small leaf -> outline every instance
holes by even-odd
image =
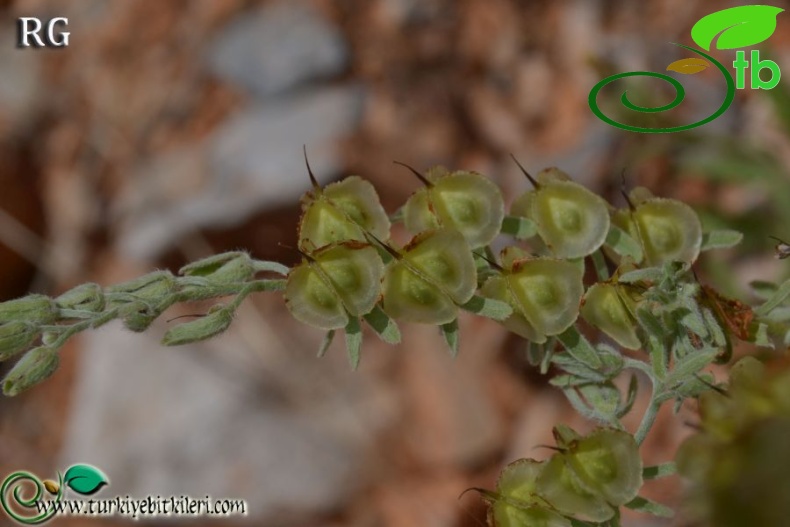
[[[520,240],[526,240],[536,235],[537,233],[537,225],[530,218],[508,215],[502,220],[501,233],[510,235]]]
[[[783,303],[790,294],[790,280],[783,282],[764,304],[754,310],[755,316],[760,317],[766,316],[769,312]]]
[[[622,283],[634,283],[640,281],[659,281],[663,276],[663,270],[659,267],[647,267],[649,268],[639,269],[627,272],[619,276],[618,281]]]
[[[753,46],[769,38],[774,32],[776,28],[776,17],[783,9],[771,6],[761,5],[748,5],[726,9],[709,14],[698,21],[691,29],[691,36],[695,43],[705,50],[709,51],[715,37],[720,35],[716,43],[716,49],[732,49]]]
[[[708,68],[710,64],[705,60],[700,58],[692,57],[693,58],[688,58],[677,60],[668,65],[666,69],[668,71],[674,71],[683,74],[696,74]]]
[[[464,310],[498,321],[502,321],[508,318],[512,313],[512,309],[508,303],[493,299],[475,295],[466,303],[461,306]]]
[[[64,476],[64,483],[73,490],[78,493],[84,495],[91,495],[97,492],[104,485],[109,484],[109,480],[103,472],[93,466],[87,465],[72,465],[66,472]]]
[[[329,330],[325,335],[324,339],[323,339],[316,357],[320,358],[324,356],[328,350],[334,338],[336,331],[334,330]]]
[[[670,371],[665,380],[665,385],[671,387],[675,384],[683,382],[689,377],[698,372],[713,361],[720,352],[718,348],[707,348],[709,349],[697,350],[677,361],[672,371]]]
[[[347,353],[349,362],[353,370],[356,370],[359,364],[362,341],[362,332],[360,323],[358,317],[350,317],[348,323],[345,328]]]
[[[648,480],[657,479],[673,475],[677,472],[677,468],[674,462],[667,462],[662,464],[653,466],[643,467],[643,479]]]
[[[669,518],[673,517],[674,513],[672,509],[666,506],[643,497],[638,496],[624,505],[625,507],[640,512],[649,514],[660,517]]]
[[[611,223],[605,242],[605,244],[613,250],[619,255],[623,257],[628,257],[632,258],[634,262],[641,262],[643,255],[642,249],[640,243],[625,231],[613,223]]]
[[[391,344],[398,344],[401,340],[401,335],[398,327],[395,321],[390,318],[377,304],[370,312],[363,317],[380,338],[385,342]]]
[[[289,268],[281,263],[269,261],[253,261],[255,272],[273,272],[279,274],[283,276],[288,276]]]
[[[444,339],[448,346],[451,354],[453,358],[457,357],[459,349],[459,329],[458,320],[456,319],[448,323],[440,325],[440,329]]]
[[[733,247],[739,244],[743,240],[743,235],[741,232],[733,230],[716,230],[706,233],[704,233],[702,242],[701,251],[705,251],[715,249],[724,249]]]
[[[586,338],[578,332],[573,325],[564,332],[557,336],[570,355],[584,364],[592,368],[598,368],[602,366],[602,362],[598,356],[596,351]]]

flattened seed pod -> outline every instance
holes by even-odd
[[[502,251],[501,257],[503,264],[502,275],[489,278],[480,290],[484,296],[506,302],[513,308],[513,312],[503,324],[506,328],[527,339],[537,343],[545,342],[547,336],[556,335],[563,332],[575,322],[579,313],[579,306],[584,290],[582,281],[584,270],[577,262],[548,258],[535,258],[524,254],[520,248],[508,247]]]
[[[591,325],[602,331],[623,347],[634,350],[641,348],[641,343],[636,333],[637,323],[624,303],[618,290],[619,286],[611,283],[596,283],[587,290],[582,301],[581,312],[582,317]]]
[[[311,175],[314,185],[313,190],[306,193],[302,199],[303,214],[299,226],[299,247],[304,251],[311,251],[334,242],[349,240],[366,241],[365,232],[371,233],[378,239],[385,240],[389,239],[390,222],[371,183],[357,176],[350,176],[340,181],[329,185],[322,189]]]
[[[615,221],[628,230],[632,237],[641,241],[644,251],[646,263],[651,266],[659,266],[667,262],[676,261],[692,263],[699,257],[702,241],[702,227],[696,212],[686,204],[673,199],[653,197],[644,187],[635,187],[631,193],[632,211],[618,211],[615,216]]]
[[[391,317],[408,321],[432,324],[443,324],[451,321],[457,316],[458,306],[467,302],[473,296],[477,283],[476,268],[470,247],[461,234],[453,229],[440,229],[422,233],[416,237],[399,253],[399,257],[388,265],[383,284],[383,308]]]
[[[538,496],[537,478],[546,463],[529,459],[520,459],[508,465],[501,473],[496,488],[497,494],[502,499],[496,499],[490,507],[488,515],[489,525],[496,527],[518,527],[536,525],[547,527],[571,527],[570,520],[547,508],[542,500]]]
[[[488,245],[499,233],[504,215],[504,202],[499,188],[486,177],[478,173],[466,171],[449,172],[445,169],[437,167],[429,171],[425,178],[418,174],[426,185],[411,196],[403,208],[405,227],[414,234],[441,227],[452,228],[460,232],[472,248]]]
[[[536,224],[538,234],[555,256],[562,258],[579,258],[587,256],[602,246],[609,230],[610,218],[607,205],[604,200],[581,185],[570,180],[564,172],[554,169],[546,169],[537,175],[536,188],[527,192],[515,200],[511,208],[511,214],[532,219]]]
[[[327,330],[343,328],[348,322],[350,316],[361,316],[371,311],[380,297],[381,291],[381,280],[384,273],[384,266],[378,253],[373,247],[366,243],[351,241],[325,246],[306,257],[303,263],[293,268],[287,278],[285,293],[286,304],[295,318],[308,325]]]
[[[610,505],[621,506],[635,498],[642,484],[642,461],[637,443],[633,436],[625,431],[605,428],[600,428],[572,444],[566,455],[571,466],[587,487],[601,495]]]

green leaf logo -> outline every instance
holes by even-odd
[[[104,485],[109,484],[109,480],[105,474],[95,467],[88,465],[72,465],[66,472],[64,476],[64,483],[73,490],[78,493],[84,495],[91,495],[97,492]]]
[[[733,49],[751,46],[762,42],[770,37],[776,29],[776,16],[785,9],[763,5],[751,5],[731,8],[712,13],[702,18],[692,27],[691,36],[695,43],[708,52],[716,36],[720,35],[716,43],[716,49]]]

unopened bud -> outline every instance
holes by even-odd
[[[163,345],[180,345],[205,340],[223,332],[230,326],[233,315],[232,309],[226,306],[214,306],[207,315],[197,320],[181,324],[169,330],[165,335],[162,341]]]
[[[25,321],[36,325],[49,324],[57,320],[57,311],[55,303],[49,296],[35,294],[20,298],[0,303],[0,323],[4,323],[12,321]]]
[[[27,349],[35,339],[38,333],[36,327],[32,324],[21,321],[13,321],[0,326],[0,361],[6,360]]]
[[[234,283],[245,282],[254,277],[256,271],[253,261],[246,252],[236,251],[212,256],[189,264],[183,267],[179,270],[179,274],[187,276],[200,276],[217,283]]]
[[[104,307],[104,295],[102,289],[98,284],[92,283],[85,283],[67,291],[55,299],[55,303],[59,308],[68,309],[76,309],[96,313],[101,311]]]
[[[3,380],[2,384],[3,392],[6,396],[15,396],[29,388],[41,382],[49,377],[57,370],[59,363],[59,355],[57,349],[45,346],[42,346],[31,350],[23,356],[6,376]]]
[[[168,271],[156,271],[130,281],[107,288],[109,293],[127,293],[136,298],[143,300],[149,300],[158,301],[172,294],[176,288],[176,281],[174,276]]]

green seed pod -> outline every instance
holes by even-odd
[[[527,192],[515,200],[511,208],[511,214],[530,218],[536,223],[539,236],[555,256],[562,258],[580,258],[590,254],[602,246],[608,233],[610,222],[608,207],[604,200],[581,185],[566,179],[567,175],[556,169],[549,169],[539,174],[535,189]]]
[[[623,210],[615,214],[615,222],[642,243],[646,263],[651,266],[659,266],[667,262],[676,261],[692,263],[699,257],[702,241],[702,229],[700,221],[693,209],[684,203],[672,199],[652,197],[648,190],[642,187],[636,187],[630,195],[634,211]]]
[[[0,324],[12,321],[25,321],[35,325],[41,325],[50,324],[56,321],[58,317],[57,308],[54,301],[49,297],[44,295],[34,294],[0,303]]]
[[[366,232],[382,240],[389,239],[390,221],[380,202],[379,198],[372,184],[357,176],[350,176],[339,182],[333,183],[322,189],[318,186],[311,174],[314,184],[314,189],[303,196],[302,201],[303,214],[299,226],[299,249],[308,252],[332,243],[350,240],[366,242]]]
[[[602,331],[622,346],[629,349],[636,350],[641,348],[641,343],[636,332],[637,328],[637,322],[627,308],[618,292],[619,286],[611,283],[598,283],[591,286],[584,295],[580,312],[583,318],[591,325]]]
[[[588,487],[576,472],[565,454],[557,453],[549,460],[538,477],[537,483],[542,497],[561,514],[595,522],[603,522],[612,518],[615,513],[615,509],[607,503],[604,497]]]
[[[582,279],[583,273],[579,266],[569,261],[543,258],[516,260],[506,276],[508,287],[512,294],[518,310],[533,327],[541,334],[550,336],[560,334],[575,322],[579,314],[579,306],[584,290]]]
[[[40,332],[35,325],[22,321],[13,321],[0,325],[0,361],[4,361],[28,349]]]
[[[415,234],[431,229],[446,227],[458,230],[473,249],[487,245],[499,234],[504,216],[504,202],[499,188],[491,181],[479,173],[464,171],[449,172],[438,167],[428,172],[427,178],[421,178],[427,185],[413,194],[403,207],[404,222],[407,229]]]
[[[233,315],[233,309],[227,306],[221,306],[217,305],[212,307],[207,315],[196,320],[180,324],[168,330],[163,338],[162,343],[168,346],[181,345],[206,340],[219,334],[227,330],[232,321]]]
[[[179,274],[185,276],[198,276],[205,277],[213,282],[225,284],[245,282],[253,278],[255,274],[255,270],[253,262],[248,253],[241,251],[235,251],[212,256],[189,264],[183,267],[179,270]]]
[[[384,273],[384,266],[377,251],[370,244],[352,241],[325,246],[306,257],[306,261],[291,270],[287,279],[285,293],[286,304],[295,318],[309,325],[327,330],[344,328],[347,324],[349,315],[356,317],[367,314],[373,309],[381,294],[381,280]]]
[[[508,303],[514,311],[502,324],[505,328],[514,333],[530,341],[537,343],[543,343],[548,339],[545,335],[538,332],[526,318],[523,313],[519,304],[509,288],[506,276],[493,276],[486,281],[480,291],[483,296]]]
[[[621,506],[635,498],[642,485],[642,462],[638,446],[633,436],[625,431],[612,429],[598,429],[575,443],[566,454],[569,464],[588,488],[598,493],[611,505]]]
[[[440,229],[419,234],[403,249],[398,258],[387,266],[383,286],[383,308],[390,317],[408,321],[432,324],[444,324],[456,319],[458,307],[471,299],[477,287],[476,267],[469,244],[458,231],[451,229]]]
[[[142,301],[135,301],[125,304],[121,310],[120,315],[125,327],[131,331],[138,332],[142,332],[149,328],[152,323],[169,307],[174,303],[175,297],[166,297],[164,300],[156,304]]]
[[[566,518],[555,512],[548,509],[538,496],[537,479],[545,464],[531,459],[520,459],[508,465],[502,472],[497,483],[497,494],[500,498],[493,501],[488,513],[488,522],[491,527],[511,527],[532,526],[555,527],[571,527],[571,522]]]
[[[58,308],[65,309],[72,309],[97,313],[103,310],[104,306],[104,295],[102,289],[98,284],[92,283],[85,283],[65,292],[56,298],[55,302]]]
[[[15,396],[27,389],[43,381],[52,375],[56,371],[59,364],[59,356],[57,350],[46,346],[42,346],[31,350],[22,357],[5,377],[2,382],[3,391],[6,396]]]

